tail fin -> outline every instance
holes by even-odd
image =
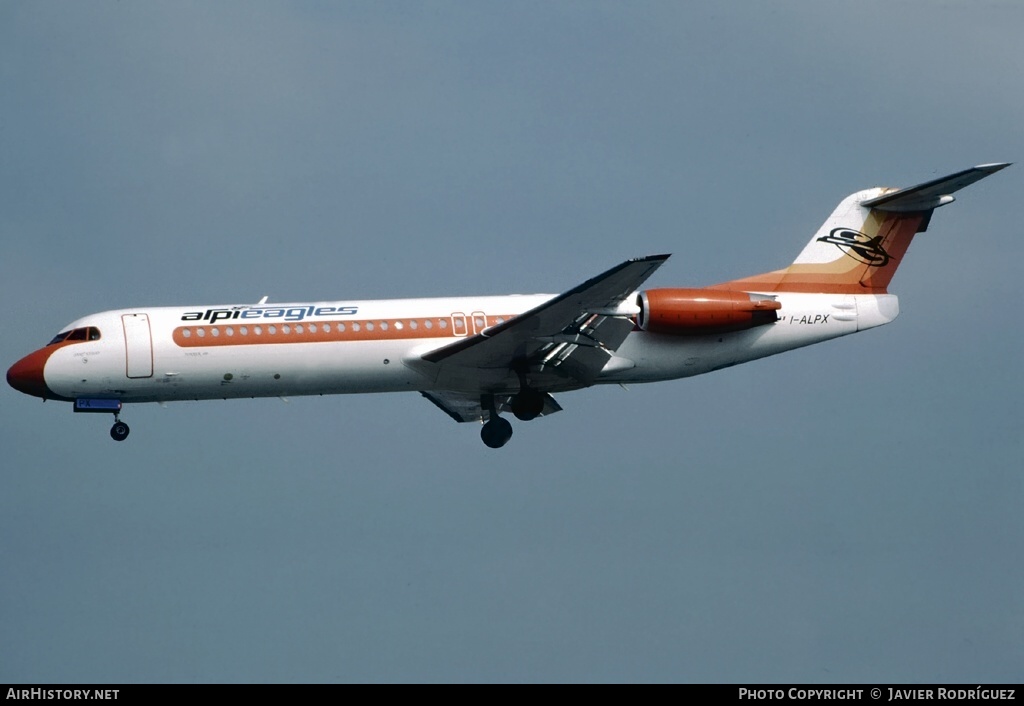
[[[712,286],[712,289],[767,292],[774,291],[828,293],[884,294],[894,274],[916,233],[926,230],[934,209],[954,201],[952,193],[1006,167],[1008,163],[981,165],[906,189],[876,188],[858,192],[844,199],[792,264],[784,269]]]

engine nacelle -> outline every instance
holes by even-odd
[[[701,289],[675,288],[663,288],[644,291],[637,296],[637,305],[641,308],[636,322],[642,330],[658,333],[681,335],[698,335],[740,330],[773,323],[778,320],[777,311],[782,307],[778,301],[743,292]]]

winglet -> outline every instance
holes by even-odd
[[[955,200],[952,193],[1007,167],[1011,163],[994,163],[981,165],[912,187],[891,191],[875,198],[862,201],[860,206],[876,209],[880,211],[902,213],[927,211],[950,203]]]

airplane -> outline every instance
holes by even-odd
[[[955,192],[1010,165],[987,163],[905,189],[875,187],[845,197],[789,267],[700,288],[640,288],[670,255],[654,255],[626,261],[560,294],[549,294],[270,304],[265,296],[259,303],[118,309],[90,315],[68,324],[46,345],[21,359],[7,371],[7,382],[18,391],[44,399],[72,402],[74,412],[114,414],[111,438],[123,442],[130,429],[119,417],[125,403],[407,391],[418,392],[457,422],[478,422],[483,443],[492,449],[504,446],[514,433],[504,411],[525,422],[563,409],[552,395],[597,385],[663,381],[698,375],[891,323],[899,313],[898,298],[887,289],[915,234],[927,229],[934,209],[951,203]]]

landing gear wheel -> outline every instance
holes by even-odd
[[[484,444],[490,448],[500,448],[506,444],[512,436],[513,430],[511,424],[505,419],[494,416],[481,429],[481,438]]]
[[[544,395],[536,390],[529,388],[524,388],[511,399],[511,409],[516,418],[522,421],[529,421],[534,419],[542,413],[545,403]]]
[[[110,433],[111,438],[117,441],[122,441],[126,439],[130,432],[129,426],[125,423],[120,421],[116,421],[111,428]]]

